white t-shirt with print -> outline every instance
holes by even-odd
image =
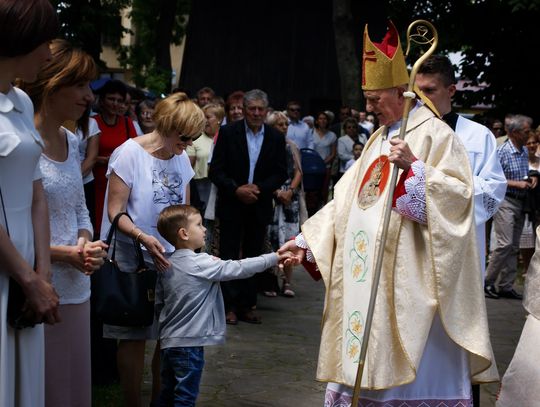
[[[157,219],[162,209],[171,205],[186,203],[186,188],[194,175],[188,156],[185,151],[180,155],[174,155],[171,159],[165,160],[159,159],[151,155],[138,143],[131,138],[114,150],[109,162],[107,178],[113,170],[131,190],[127,204],[127,211],[137,227],[145,233],[156,237],[165,248],[167,253],[171,253],[176,249],[162,238],[157,230]],[[101,239],[105,241],[110,225],[106,210],[104,210],[101,229]],[[128,238],[120,234],[117,239],[129,242]],[[108,186],[104,200],[108,202]]]

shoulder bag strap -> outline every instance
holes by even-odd
[[[121,216],[126,216],[133,222],[131,216],[126,212],[120,212],[115,216],[113,220],[110,228],[107,235],[107,239],[105,243],[110,247],[112,241],[113,243],[113,252],[112,250],[111,260],[115,260],[116,240],[116,233],[118,229],[118,223]],[[140,271],[147,269],[144,259],[144,257],[141,246],[132,236],[132,240],[135,251],[136,257],[137,255],[138,271]],[[113,237],[115,238],[113,242]]]

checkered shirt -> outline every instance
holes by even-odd
[[[516,148],[510,140],[508,140],[497,148],[497,154],[507,180],[522,181],[526,175],[527,176],[529,171],[528,154],[527,150],[523,145],[521,151]],[[516,188],[507,188],[507,193],[510,193],[519,198],[524,198],[527,191]]]

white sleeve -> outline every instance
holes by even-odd
[[[80,170],[80,166],[77,165],[78,174],[80,178],[80,182],[75,186],[77,189],[75,198],[77,201],[75,206],[77,218],[77,230],[87,230],[93,236],[93,227],[90,220],[89,213],[86,203],[83,186],[82,177]],[[68,159],[72,159],[79,163],[78,141],[78,137],[74,134],[68,131],[67,133],[69,148],[69,155]]]
[[[96,120],[95,119],[90,117],[89,119],[88,126],[88,138],[94,137],[95,136],[101,133],[101,131]]]
[[[427,223],[426,196],[425,164],[422,161],[418,160],[411,165],[411,170],[415,174],[405,180],[405,189],[406,193],[396,199],[396,206],[395,210],[403,216],[409,219],[424,225],[428,224]]]
[[[246,278],[276,265],[278,261],[278,257],[274,252],[256,257],[239,260],[222,260],[208,255],[202,256],[198,256],[197,261],[200,271],[205,277],[211,281],[225,281]]]
[[[187,186],[194,176],[195,174],[186,151],[184,151],[180,157],[181,163],[180,171],[183,185],[182,186],[183,189],[182,194],[183,203],[185,203],[185,199],[187,190]]]
[[[501,166],[496,150],[496,141],[494,136],[486,129],[488,133],[485,138],[484,153],[482,162],[474,165],[477,169],[473,168],[474,173],[473,178],[475,194],[475,220],[477,225],[483,224],[494,215],[505,196],[507,185],[507,181]]]
[[[131,190],[133,183],[135,170],[139,160],[137,160],[137,150],[139,147],[135,145],[135,142],[129,139],[114,150],[110,158],[106,175],[109,176],[112,171],[123,180],[123,181]]]

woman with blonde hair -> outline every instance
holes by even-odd
[[[93,230],[86,205],[78,148],[79,144],[77,136],[62,126],[65,121],[76,121],[85,113],[93,99],[90,83],[97,75],[96,65],[90,56],[63,40],[54,40],[50,45],[52,57],[33,82],[20,84],[33,101],[35,110],[34,122],[45,144],[39,163],[48,204],[51,235],[51,258],[52,282],[60,297],[60,310],[62,321],[54,326],[46,326],[45,331],[45,402],[47,406],[71,405],[91,406],[90,318],[90,274],[101,266],[106,256],[106,246],[102,241],[92,242]]]
[[[118,213],[127,211],[132,219],[122,215],[118,224],[119,233],[116,244],[116,258],[121,270],[134,270],[137,262],[133,252],[132,239],[142,244],[145,261],[148,267],[164,272],[169,266],[168,256],[174,251],[174,247],[161,237],[156,229],[157,219],[161,210],[171,205],[189,203],[189,183],[194,173],[185,149],[192,144],[192,140],[200,135],[205,125],[205,118],[202,110],[183,93],[179,92],[171,95],[158,103],[154,113],[155,131],[136,138],[127,140],[115,150],[111,156],[107,172],[108,184],[105,199],[105,208],[101,228],[101,237],[105,238],[110,227],[111,222]],[[157,340],[157,320],[151,327],[124,327],[104,325],[104,337],[118,339],[117,363],[126,405],[136,407],[141,405],[140,392],[144,366],[145,343],[147,339]],[[153,382],[152,393],[153,401],[159,394],[159,347],[157,344],[152,361]]]

